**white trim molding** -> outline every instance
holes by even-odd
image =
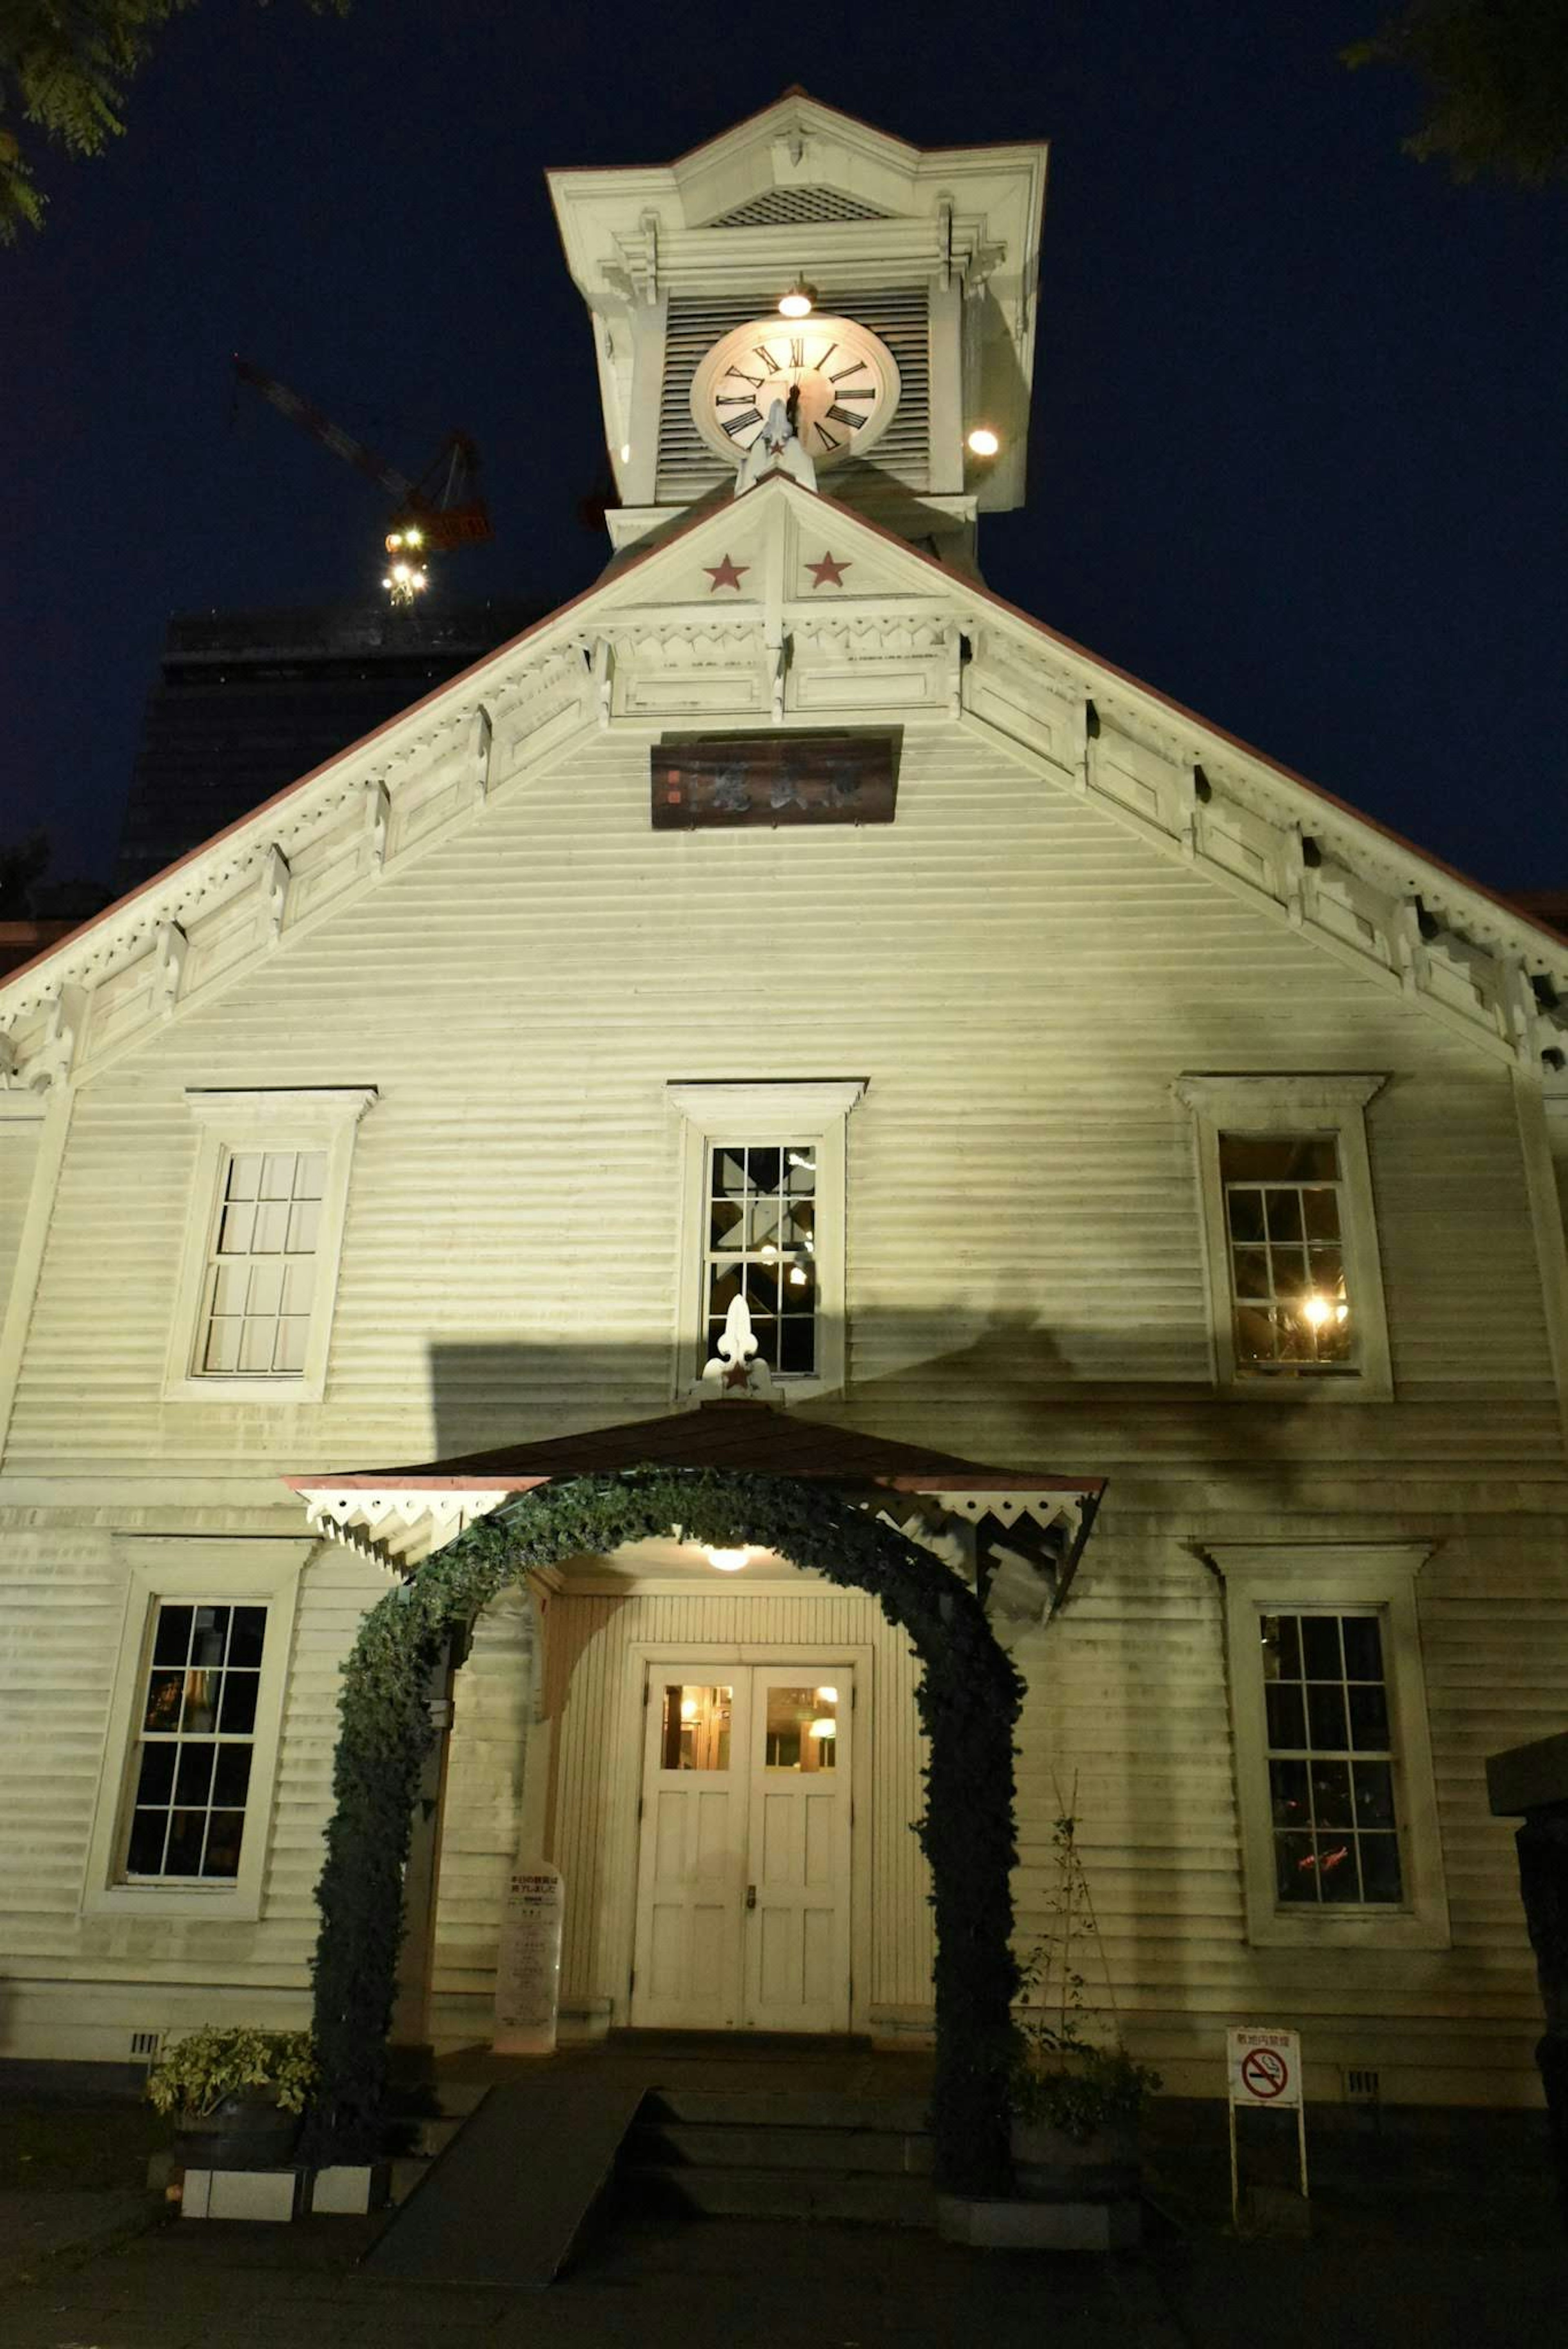
[[[1230,1397],[1288,1402],[1389,1400],[1393,1394],[1392,1368],[1365,1111],[1387,1081],[1382,1073],[1319,1071],[1252,1073],[1189,1071],[1175,1080],[1174,1095],[1192,1114],[1217,1389]],[[1230,1247],[1220,1154],[1220,1134],[1333,1135],[1338,1146],[1346,1288],[1354,1309],[1355,1349],[1348,1365],[1330,1367],[1305,1363],[1254,1369],[1238,1363],[1231,1296]]]
[[[299,1577],[317,1543],[313,1537],[115,1537],[115,1556],[125,1570],[124,1609],[81,1905],[83,1914],[253,1920],[259,1917],[271,1832],[274,1789]],[[239,1869],[234,1880],[130,1884],[121,1880],[138,1725],[136,1715],[157,1606],[169,1600],[265,1605],[267,1611]]]
[[[1222,1580],[1225,1595],[1228,1668],[1248,1942],[1259,1948],[1447,1949],[1450,1935],[1420,1643],[1417,1579],[1436,1544],[1417,1541],[1201,1542],[1199,1552]],[[1394,1787],[1404,1899],[1397,1905],[1285,1905],[1277,1899],[1269,1785],[1267,1708],[1261,1656],[1262,1616],[1374,1611],[1379,1619],[1394,1761]]]
[[[811,1143],[816,1151],[815,1266],[817,1284],[816,1371],[811,1377],[775,1375],[774,1392],[793,1400],[819,1396],[841,1389],[845,1374],[845,1293],[846,1250],[846,1133],[848,1115],[866,1092],[866,1080],[815,1080],[672,1081],[665,1087],[666,1101],[681,1118],[681,1179],[671,1393],[676,1400],[704,1392],[701,1377],[705,1321],[703,1299],[708,1154],[713,1142],[725,1140],[767,1146]]]
[[[379,1096],[374,1085],[267,1090],[187,1090],[185,1101],[201,1131],[175,1294],[163,1390],[164,1400],[296,1402],[323,1399],[355,1135],[359,1120]],[[327,1154],[309,1331],[303,1367],[298,1372],[234,1374],[197,1371],[207,1268],[223,1200],[224,1170],[232,1154],[244,1149],[265,1151],[316,1149]]]

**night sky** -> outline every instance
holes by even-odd
[[[472,0],[362,0],[343,24],[282,1],[209,0],[173,26],[130,98],[130,132],[100,163],[49,162],[47,232],[0,258],[0,388],[8,449],[0,550],[5,838],[47,824],[57,876],[110,874],[143,705],[171,612],[323,602],[377,592],[378,494],[249,394],[233,401],[228,354],[247,354],[417,472],[454,423],[479,438],[498,537],[447,566],[448,597],[569,596],[592,581],[608,551],[576,512],[604,466],[589,325],[563,262],[541,173],[547,165],[668,160],[776,97],[790,81],[920,146],[1051,139],[1028,509],[982,522],[981,564],[1000,594],[1498,887],[1568,882],[1563,645],[1568,198],[1455,186],[1397,152],[1417,98],[1395,74],[1345,72],[1335,51],[1383,14],[1384,0],[1176,5],[1158,0],[919,14],[877,0],[822,14],[666,6],[531,10]]]

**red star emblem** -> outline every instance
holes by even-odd
[[[718,566],[702,566],[708,570],[711,582],[711,594],[722,587],[729,587],[740,591],[742,574],[749,569],[751,565],[739,565],[726,554]]]
[[[826,584],[836,586],[844,584],[843,573],[853,564],[849,558],[840,563],[826,552],[820,562],[807,563],[805,567],[814,574],[814,589]]]

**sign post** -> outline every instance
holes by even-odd
[[[1233,2227],[1239,2224],[1240,2192],[1236,2112],[1239,2107],[1296,2111],[1301,2198],[1309,2199],[1299,2033],[1292,2030],[1244,2026],[1232,2028],[1228,2034],[1228,2115]]]
[[[502,1922],[497,1966],[493,2052],[505,2054],[546,2055],[556,2051],[563,1923],[564,1890],[560,1871],[546,1863],[519,1864],[510,1873]]]

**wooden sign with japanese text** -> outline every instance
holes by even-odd
[[[895,813],[898,738],[896,733],[856,731],[714,735],[668,737],[650,750],[651,822],[654,829],[748,828],[805,824],[891,823]]]

